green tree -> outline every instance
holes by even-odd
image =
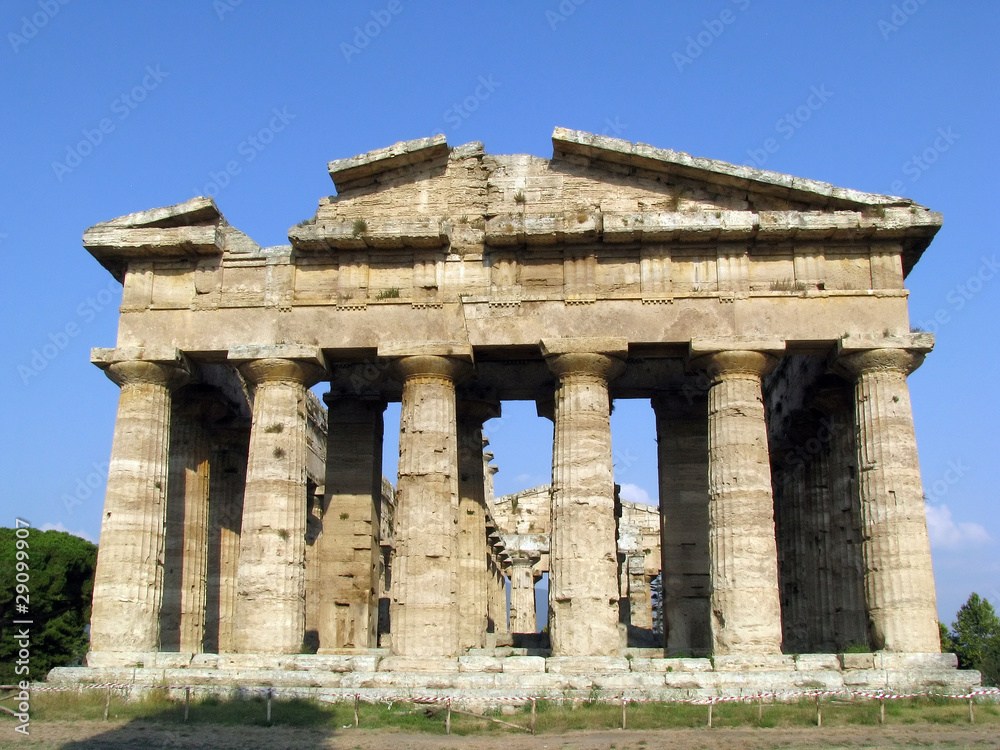
[[[979,670],[983,675],[984,684],[997,685],[1000,681],[1000,621],[992,605],[976,593],[972,593],[967,601],[960,609],[952,626],[951,639],[959,661],[960,668]]]
[[[0,684],[11,684],[25,679],[43,680],[50,668],[78,663],[86,653],[88,642],[86,628],[89,622],[94,569],[96,564],[97,546],[88,541],[64,532],[29,529],[26,537],[17,537],[13,528],[0,528],[0,661]],[[17,598],[17,551],[27,552],[27,573],[28,604],[26,613],[19,613],[15,607],[25,601]],[[14,638],[22,627],[29,629],[30,643],[29,674],[19,674],[16,670],[20,646]],[[32,624],[27,626],[14,625],[13,620],[31,619]]]
[[[939,631],[941,648],[942,652],[955,653],[955,646],[948,628],[945,624],[939,621]]]

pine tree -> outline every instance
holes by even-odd
[[[979,670],[983,675],[984,684],[996,685],[1000,680],[1000,621],[992,605],[976,593],[972,593],[967,601],[960,609],[952,626],[951,639],[959,661],[960,668]]]

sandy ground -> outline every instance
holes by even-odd
[[[58,721],[32,726],[29,739],[16,734],[9,723],[0,739],[1,748],[94,749],[197,748],[207,750],[286,750],[335,749],[384,750],[459,748],[466,750],[550,750],[652,750],[660,748],[674,750],[745,750],[767,748],[1000,748],[997,726],[942,726],[938,725],[797,729],[697,729],[646,731],[602,731],[532,736],[512,734],[463,737],[347,729],[334,733],[324,730],[289,728],[196,726],[181,729],[145,724],[86,721]]]

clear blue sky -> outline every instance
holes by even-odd
[[[940,611],[948,622],[973,589],[1000,605],[1000,535],[998,475],[998,241],[995,227],[1000,6],[994,2],[772,2],[741,0],[683,3],[582,0],[489,3],[393,1],[343,3],[186,0],[165,3],[5,0],[0,11],[0,90],[3,112],[0,236],[3,336],[0,524],[11,526],[16,515],[97,538],[104,482],[96,472],[110,451],[118,389],[87,361],[90,346],[113,346],[120,289],[80,245],[82,230],[101,220],[211,192],[229,220],[264,245],[285,243],[287,228],[313,214],[319,197],[333,193],[325,162],[443,130],[452,145],[480,139],[491,153],[551,154],[550,133],[557,124],[871,191],[905,195],[945,214],[945,227],[909,278],[912,324],[938,333],[937,349],[910,381],[932,532]],[[550,429],[527,408],[509,404],[505,418],[489,427],[499,464],[498,491],[508,492],[548,480]],[[657,498],[652,416],[647,404],[619,402],[613,422],[619,481],[633,497]],[[234,165],[226,186],[212,176]]]

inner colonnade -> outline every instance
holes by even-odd
[[[392,654],[410,664],[486,651],[534,629],[533,581],[548,572],[548,641],[532,641],[539,654],[557,657],[622,657],[636,630],[652,631],[649,578],[662,573],[662,656],[770,657],[790,653],[841,653],[857,646],[886,652],[939,653],[935,596],[907,378],[933,346],[933,335],[910,332],[903,281],[941,224],[940,216],[915,203],[557,128],[552,158],[489,155],[479,143],[450,148],[442,137],[407,142],[328,165],[338,194],[321,200],[315,217],[289,229],[289,245],[262,247],[230,225],[207,197],[122,217],[88,229],[83,244],[124,286],[117,346],[93,351],[92,359],[120,388],[95,585],[89,663],[121,667],[152,653],[280,655]],[[532,401],[553,426],[551,486],[520,498],[494,498],[482,426],[509,400]],[[656,422],[660,509],[652,521],[616,499],[609,415],[614,399],[648,400]],[[400,458],[395,486],[384,480],[381,459],[385,431],[398,429]],[[402,404],[399,426],[383,419],[389,402]],[[309,389],[325,381],[330,387],[322,402]]]

